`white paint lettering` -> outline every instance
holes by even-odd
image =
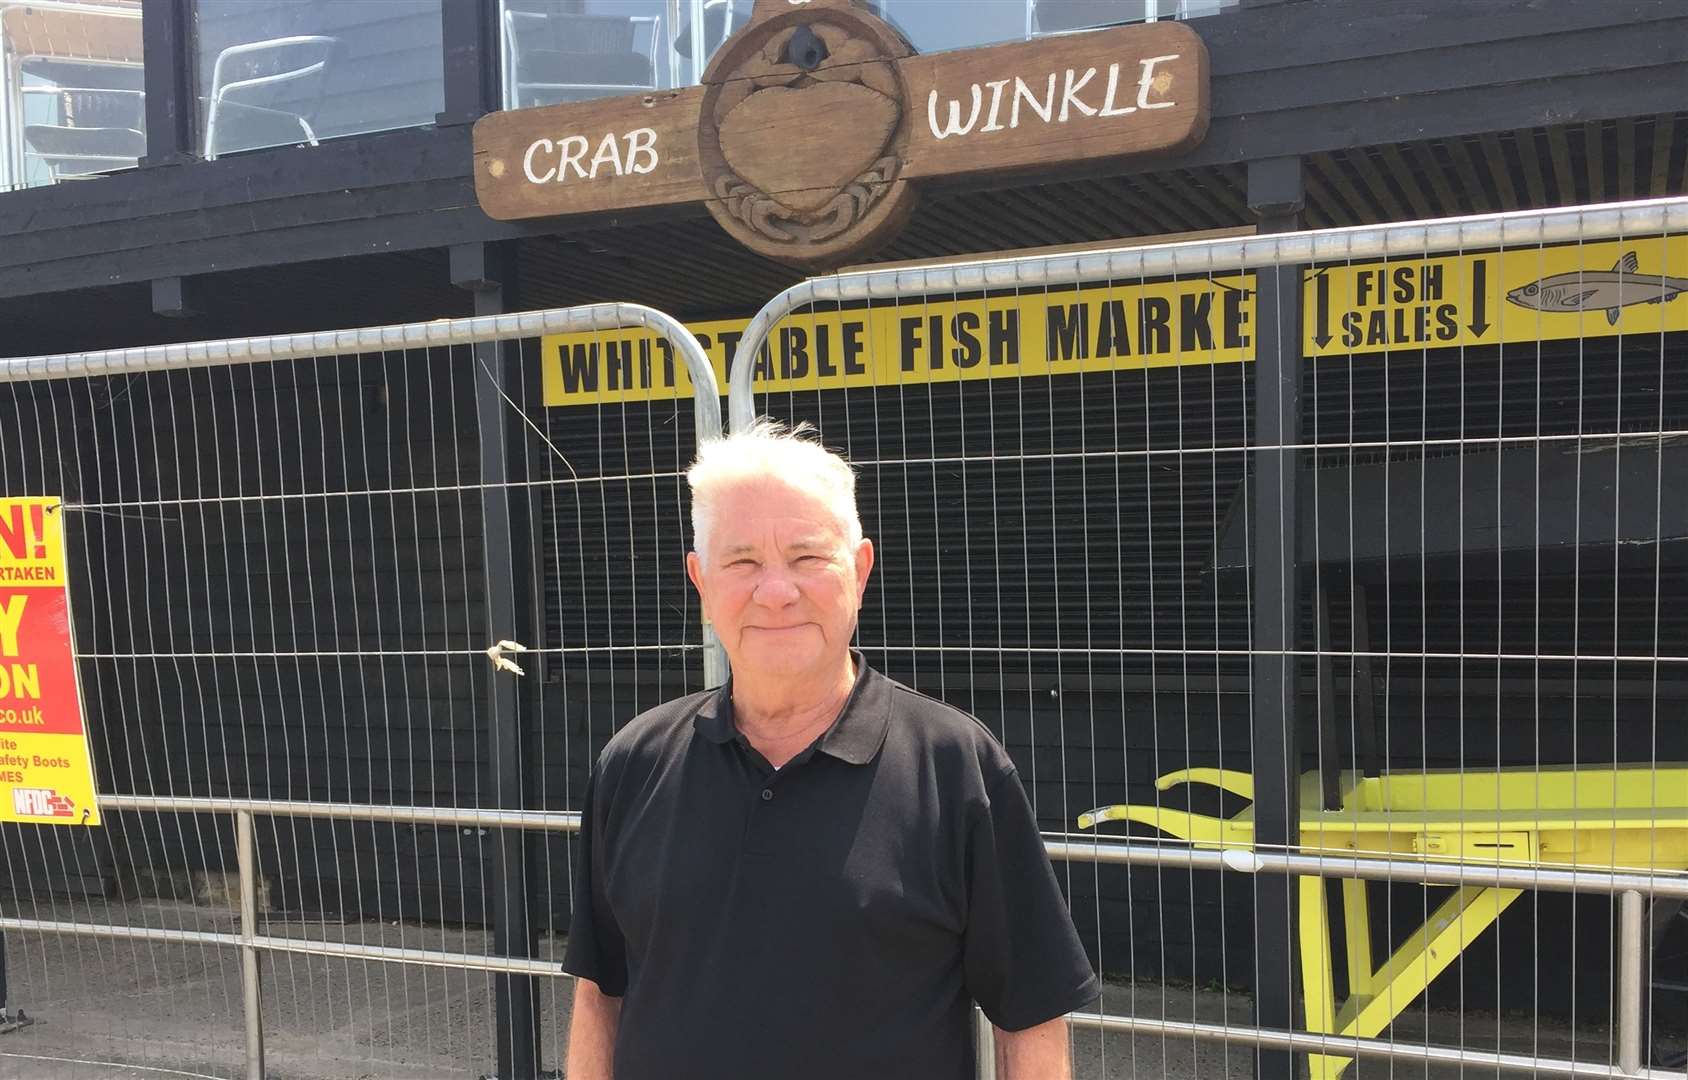
[[[546,154],[552,153],[556,146],[550,139],[538,139],[528,147],[523,157],[523,169],[525,177],[530,183],[541,184],[548,182],[557,174],[554,168],[542,175],[535,173],[534,162],[535,153],[542,148]]]
[[[1026,102],[1034,113],[1045,123],[1049,123],[1054,113],[1054,100],[1057,77],[1052,71],[1048,77],[1045,97],[1040,103],[1029,86],[1019,77],[1015,78],[1015,94],[1012,104],[1009,128],[1017,128],[1019,120],[1019,109],[1022,99]]]
[[[928,119],[931,132],[936,139],[942,140],[951,135],[965,135],[970,132],[977,121],[982,103],[982,94],[980,85],[976,83],[971,85],[971,110],[964,126],[960,120],[961,102],[955,99],[948,99],[947,124],[940,129],[937,114],[938,93],[936,88],[929,93],[928,104]]]
[[[1097,110],[1090,106],[1076,95],[1096,74],[1096,69],[1092,67],[1086,70],[1081,78],[1075,84],[1074,79],[1075,69],[1067,69],[1065,73],[1059,122],[1064,124],[1068,121],[1070,108],[1075,108],[1084,116],[1094,116]]]
[[[1163,94],[1171,85],[1172,80],[1169,74],[1157,79],[1153,71],[1155,65],[1164,61],[1172,61],[1178,59],[1181,54],[1170,54],[1141,60],[1142,71],[1137,98],[1137,106],[1145,110],[1174,107],[1175,101],[1164,101],[1151,104],[1148,99],[1151,89]]]
[[[608,164],[613,166],[614,174],[618,176],[622,175],[623,169],[620,157],[620,146],[617,136],[612,132],[605,135],[590,163],[590,177],[595,179],[601,165]]]
[[[992,90],[990,109],[986,125],[978,130],[982,133],[1003,130],[1003,126],[999,122],[999,111],[1004,88],[1010,80],[1003,79],[988,82],[984,84]]]
[[[1137,111],[1135,106],[1127,106],[1117,109],[1115,105],[1120,66],[1117,62],[1109,65],[1107,88],[1104,103],[1099,113],[1101,117],[1106,118],[1131,114]]]
[[[634,130],[627,135],[626,169],[630,172],[640,174],[648,174],[656,168],[660,160],[655,148],[656,134],[654,129],[645,127]]]
[[[589,146],[587,137],[572,134],[558,143],[561,159],[558,169],[556,182],[562,183],[566,180],[565,172],[572,167],[578,178],[587,179],[587,173],[580,163],[580,159],[585,156]]]

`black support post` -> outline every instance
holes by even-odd
[[[436,124],[441,127],[470,124],[485,114],[502,108],[502,71],[498,0],[442,0],[442,37],[444,44],[444,110],[436,116]]]
[[[1298,567],[1298,452],[1287,447],[1300,443],[1301,334],[1300,329],[1300,266],[1278,266],[1257,270],[1257,324],[1254,396],[1253,544],[1251,685],[1255,839],[1260,846],[1274,849],[1298,844],[1297,660],[1287,652],[1295,646],[1300,593]],[[1297,879],[1288,875],[1254,874],[1256,963],[1254,984],[1257,1022],[1264,1027],[1288,1030],[1302,1027],[1297,964]],[[1300,227],[1303,196],[1301,159],[1291,157],[1250,162],[1248,172],[1248,199],[1262,232],[1292,231]],[[1287,1051],[1258,1050],[1255,1075],[1262,1080],[1291,1080],[1297,1074],[1294,1056]]]
[[[482,343],[471,347],[479,439],[484,590],[488,643],[510,640],[527,644],[535,641],[529,501],[524,481],[525,455],[511,452],[520,430],[506,400],[525,399],[516,343]],[[528,676],[489,670],[485,703],[489,753],[487,786],[493,806],[502,809],[527,809],[525,733],[530,730],[537,666],[528,663]],[[523,958],[536,956],[537,947],[530,910],[535,878],[531,836],[520,830],[497,830],[486,839],[495,955]],[[493,974],[498,1080],[538,1080],[538,1002],[534,976]],[[517,309],[514,253],[498,244],[454,247],[449,255],[453,282],[474,292],[476,315],[491,315]]]
[[[145,6],[142,29],[145,62],[144,81],[146,96],[147,152],[140,163],[145,166],[176,164],[197,157],[197,114],[194,53],[193,0],[148,0]]]

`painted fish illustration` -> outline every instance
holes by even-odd
[[[1622,308],[1637,304],[1663,304],[1688,291],[1688,279],[1641,274],[1636,252],[1625,253],[1610,271],[1574,271],[1552,275],[1511,290],[1506,297],[1509,302],[1530,309],[1546,312],[1604,311],[1610,326],[1617,323]]]

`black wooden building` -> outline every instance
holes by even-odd
[[[487,547],[482,489],[488,436],[465,349],[16,386],[0,392],[5,494],[55,494],[93,506],[72,540],[78,642],[103,791],[460,805],[515,798],[532,809],[574,809],[593,753],[634,711],[701,682],[696,614],[682,575],[681,485],[672,474],[621,496],[543,484],[562,475],[671,473],[693,440],[690,403],[551,411],[524,396],[550,442],[514,421],[498,434],[507,479],[549,493],[512,500],[514,549]],[[701,211],[562,222],[497,223],[476,205],[470,124],[504,103],[524,63],[503,38],[510,12],[547,7],[485,0],[143,0],[140,58],[84,72],[99,39],[29,61],[8,190],[0,190],[0,354],[18,356],[368,325],[625,299],[695,320],[749,315],[801,274],[742,249]],[[1645,198],[1688,192],[1688,9],[1676,0],[1162,0],[1023,5],[960,41],[948,0],[885,0],[918,48],[945,48],[1151,16],[1187,18],[1211,56],[1213,122],[1194,152],[1110,171],[932,189],[881,262],[1246,228],[1313,228]],[[1154,777],[1189,764],[1250,768],[1250,704],[1248,611],[1238,516],[1247,455],[1215,452],[1170,471],[1079,462],[971,473],[940,491],[936,473],[877,468],[862,481],[868,532],[888,534],[861,639],[891,673],[976,712],[1005,737],[1052,831],[1092,804],[1155,800]],[[1415,583],[1388,593],[1333,578],[1330,633],[1412,652],[1679,653],[1688,645],[1688,570],[1659,536],[1636,538],[1635,555],[1579,558],[1576,527],[1546,555],[1489,551],[1481,574],[1438,550],[1372,552]],[[1660,376],[1683,352],[1669,342],[1558,342],[1484,366],[1453,350],[1309,362],[1303,424],[1311,442],[1684,428],[1688,383]],[[1249,439],[1249,374],[1237,367],[839,392],[772,402],[859,457],[1058,454],[1076,447],[1240,447]],[[1382,730],[1383,768],[1688,759],[1679,673],[1436,661],[1337,673],[1343,733],[1361,695],[1368,715],[1409,717]],[[474,923],[497,922],[496,879],[521,864],[534,927],[566,925],[568,843],[532,841],[517,863],[462,830],[273,821],[259,833],[276,909]],[[1077,866],[1065,869],[1080,930],[1109,973],[1251,984],[1256,936],[1247,882]],[[213,820],[117,814],[94,840],[5,829],[11,895],[160,888],[171,875],[231,865],[233,846]],[[1534,951],[1572,923],[1591,1008],[1605,1008],[1610,905],[1550,897],[1503,920],[1497,946],[1472,951],[1464,979],[1502,1007],[1570,1009],[1568,979],[1496,980],[1496,963]],[[325,66],[220,115],[223,135],[207,139],[208,112],[242,45],[301,37],[332,41]],[[604,648],[540,665],[520,704],[521,745],[504,743],[486,660],[454,655],[510,632],[536,644]],[[86,177],[40,127],[66,128],[96,89],[129,90],[144,146],[105,145],[102,175]],[[681,29],[662,22],[625,48],[649,82],[687,79]],[[1446,475],[1503,475],[1493,450],[1413,462],[1433,491]],[[681,5],[558,0],[557,13],[618,17]],[[1372,498],[1358,454],[1308,455]],[[973,656],[896,650],[910,643],[976,646]],[[1667,447],[1657,475],[1683,477],[1681,456]],[[1319,673],[1306,665],[1301,686],[1309,717]],[[1410,889],[1401,893],[1402,921],[1422,916]]]

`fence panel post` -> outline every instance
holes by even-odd
[[[1298,558],[1298,451],[1301,433],[1300,267],[1268,266],[1257,271],[1258,291],[1254,383],[1252,558],[1251,752],[1257,844],[1267,849],[1298,844],[1298,661],[1289,651],[1295,649],[1300,601]],[[1298,939],[1295,877],[1255,877],[1255,1009],[1260,1025],[1288,1030],[1300,1026],[1294,950]],[[1247,195],[1265,233],[1297,229],[1303,196],[1300,159],[1292,158],[1250,162]],[[1256,1075],[1264,1080],[1289,1080],[1295,1073],[1291,1054],[1263,1049],[1257,1053]]]
[[[488,641],[534,642],[531,614],[526,491],[513,492],[507,401],[525,398],[518,358],[504,341],[489,341],[472,345],[481,491],[483,577]],[[532,874],[531,842],[525,831],[500,830],[491,836],[490,892],[495,955],[528,959],[536,955],[537,943],[529,908]],[[504,811],[526,808],[523,687],[519,676],[501,670],[488,670],[486,688],[489,788],[492,806]],[[538,997],[533,976],[498,972],[493,976],[498,1080],[536,1080],[539,1051]],[[452,279],[473,289],[476,316],[503,314],[513,303],[516,287],[513,262],[498,245],[467,245],[452,250]]]
[[[237,811],[235,815],[237,858],[240,894],[240,917],[241,935],[245,942],[241,948],[246,1066],[247,1080],[265,1080],[263,1025],[261,1006],[261,958],[254,942],[258,934],[257,917],[257,871],[254,844],[253,815],[246,811]]]
[[[1643,1064],[1642,1029],[1642,1015],[1646,1005],[1646,988],[1643,981],[1647,936],[1643,931],[1647,906],[1641,893],[1629,889],[1619,895],[1620,923],[1619,974],[1616,1009],[1618,1034],[1618,1067],[1624,1074],[1639,1075]]]

